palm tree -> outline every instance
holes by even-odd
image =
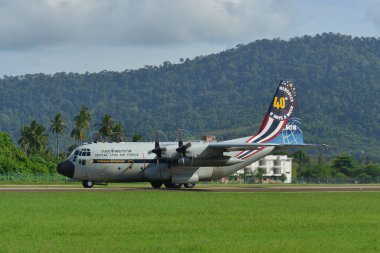
[[[72,131],[70,135],[72,137],[76,140],[79,140],[82,145],[83,140],[87,137],[86,136],[82,128],[76,124],[75,128]]]
[[[30,128],[30,144],[32,152],[41,152],[45,150],[45,147],[48,141],[48,133],[47,135],[46,130],[42,125],[38,124],[34,119],[31,123]]]
[[[91,115],[87,107],[82,106],[80,110],[79,114],[74,117],[75,127],[72,131],[71,133],[71,137],[73,137],[75,139],[80,141],[81,144],[86,137],[85,131],[90,129]]]
[[[59,155],[59,135],[61,135],[67,127],[65,124],[61,113],[57,113],[55,117],[51,122],[50,130],[51,132],[56,134],[57,150],[57,155]]]
[[[79,113],[74,119],[75,121],[79,121],[79,122],[84,130],[90,130],[91,115],[87,107],[83,106],[82,105]]]
[[[33,153],[40,153],[44,151],[48,141],[48,135],[46,132],[45,128],[34,120],[33,120],[30,125],[31,126],[24,126],[21,130],[21,137],[18,142],[23,150],[28,154]]]
[[[119,142],[121,142],[125,140],[126,136],[126,134],[123,126],[120,122],[116,122],[112,130],[112,141]]]
[[[142,135],[138,134],[134,134],[132,138],[132,141],[135,142],[142,142],[144,140]]]
[[[18,141],[18,143],[23,151],[25,152],[23,153],[28,153],[29,147],[30,146],[29,139],[29,127],[25,125],[21,130],[21,137]]]
[[[101,127],[99,130],[100,133],[104,136],[105,140],[109,139],[112,135],[114,126],[115,123],[113,117],[107,114],[103,116],[102,123],[96,125],[102,126]]]

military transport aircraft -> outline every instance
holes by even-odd
[[[192,188],[197,182],[216,180],[227,176],[266,156],[276,149],[305,147],[310,146],[324,146],[322,145],[304,144],[302,133],[298,119],[292,118],[296,105],[296,89],[292,81],[281,81],[273,98],[259,131],[256,135],[220,142],[189,141],[185,143],[179,138],[178,142],[161,142],[157,139],[153,142],[114,142],[110,143],[100,142],[84,144],[73,151],[66,161],[58,164],[57,172],[67,177],[82,181],[85,188],[91,188],[95,184],[114,182],[141,182],[146,181],[151,183],[152,187],[159,188],[164,184],[166,188],[180,188],[182,185],[187,188]]]

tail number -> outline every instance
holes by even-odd
[[[278,109],[284,109],[286,106],[285,98],[283,97],[278,98],[277,95],[275,98],[274,96],[273,106]]]

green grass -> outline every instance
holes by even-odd
[[[288,187],[303,187],[301,188],[310,187],[343,187],[348,186],[353,187],[363,187],[380,186],[380,184],[316,184],[289,184],[285,183],[267,184],[260,184],[238,183],[232,182],[228,183],[208,182],[200,182],[196,184],[196,189],[203,188],[265,188]],[[52,187],[61,186],[72,187],[76,187],[83,188],[81,181],[59,182],[33,182],[21,181],[17,182],[9,181],[0,181],[0,187],[8,187],[12,185],[16,187],[21,186]],[[96,185],[93,187],[98,188],[152,188],[150,182],[134,182],[130,183],[109,183],[105,185]],[[162,188],[166,188],[163,185]]]
[[[167,191],[135,191],[95,192],[0,192],[0,252],[294,252],[380,252],[380,221],[380,192],[323,193],[230,193]]]

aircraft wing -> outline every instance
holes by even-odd
[[[210,143],[208,147],[214,149],[218,149],[226,151],[237,151],[252,150],[256,150],[260,148],[261,147],[275,147],[279,149],[304,148],[327,147],[329,147],[325,144],[321,144],[323,145],[317,144],[288,144],[266,143],[242,143],[238,144],[232,143]]]

